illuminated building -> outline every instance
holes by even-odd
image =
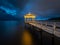
[[[25,20],[25,22],[30,22],[35,21],[36,16],[33,14],[31,14],[30,12],[24,16]]]

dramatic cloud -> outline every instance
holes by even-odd
[[[0,3],[0,9],[4,10],[6,13],[7,14],[8,14],[18,17],[18,15],[22,16],[20,14],[22,10],[23,10],[25,5],[26,5],[27,1],[28,0],[1,0]],[[4,13],[4,12],[3,11],[3,13]]]
[[[40,19],[47,19],[53,17],[60,17],[60,0],[1,0],[0,2],[0,6],[3,6],[9,8],[9,11],[14,10],[13,13],[15,14],[15,12],[17,13],[17,17],[21,17],[25,15],[26,13],[30,12],[36,14],[37,18]],[[12,12],[9,13],[12,14]],[[16,10],[18,11],[14,11]]]
[[[0,9],[4,10],[7,14],[14,15],[12,16],[16,15],[17,11],[16,13],[16,10],[10,9],[3,6],[0,6]]]

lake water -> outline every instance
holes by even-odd
[[[0,44],[3,45],[22,45],[20,44],[25,45],[33,45],[33,38],[31,34],[28,30],[25,29],[24,24],[25,26],[24,22],[20,21],[0,21],[0,39],[1,43]],[[27,39],[26,40],[26,38],[27,38]],[[21,39],[22,39],[22,40],[21,41]],[[28,43],[27,44],[27,42],[28,42]]]

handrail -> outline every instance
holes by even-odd
[[[48,31],[49,33],[51,32],[52,33],[55,35],[60,37],[60,34],[58,30],[60,30],[60,28],[57,28],[57,27],[60,27],[60,26],[57,26],[58,24],[56,22],[52,22],[51,23],[47,21],[46,22],[41,21],[39,22],[37,21],[38,22],[34,21],[34,22],[31,22],[31,25],[36,26],[36,27],[40,28],[46,31]],[[49,26],[49,25],[51,25]],[[50,31],[50,32],[49,32]],[[52,32],[51,31],[52,31]],[[57,32],[57,33],[56,33]]]

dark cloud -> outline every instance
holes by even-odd
[[[9,2],[14,5],[14,6],[18,8],[23,9],[26,4],[27,4],[28,0],[8,0],[8,2]]]
[[[28,0],[1,0],[0,3],[0,5],[5,5],[3,6],[9,7],[9,6],[13,8],[13,7],[23,9],[26,4],[27,4]]]
[[[19,13],[17,15],[21,16],[29,12],[30,10],[32,14],[33,13],[36,14],[37,17],[47,18],[60,16],[60,0],[1,0],[0,3],[0,5],[6,6],[6,7],[17,10],[18,7]]]
[[[28,0],[2,0],[0,1],[0,9],[1,9],[3,10],[6,11],[7,14],[13,15],[12,14],[16,14],[18,18],[18,15],[22,16],[19,13],[21,13],[24,8],[26,5],[27,4]],[[13,11],[13,10],[15,10]],[[14,12],[14,11],[16,11]]]
[[[60,15],[60,0],[36,0],[32,2],[33,1],[31,1],[33,5],[31,11],[32,9],[33,14],[34,13],[39,17],[46,18],[55,17],[59,17]]]

